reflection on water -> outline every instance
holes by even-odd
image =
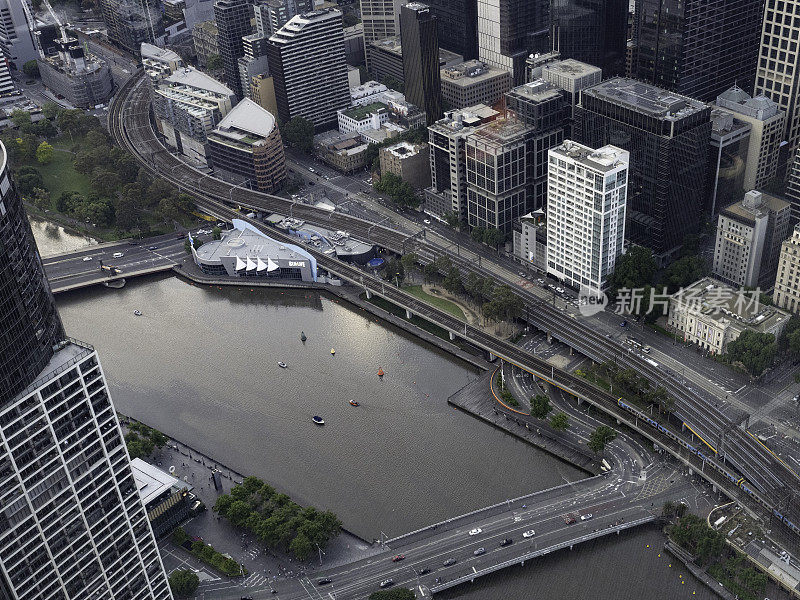
[[[75,251],[89,246],[99,244],[96,239],[68,232],[62,227],[47,221],[30,217],[29,219],[33,233],[35,239],[41,256],[45,258],[58,253]]]

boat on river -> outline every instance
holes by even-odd
[[[134,310],[133,314],[136,316],[142,316],[142,312],[141,311],[137,309],[138,310]]]
[[[307,337],[303,331],[301,331],[301,333],[300,338],[302,342],[305,342],[307,339]]]
[[[356,401],[351,399],[349,402],[352,406],[356,407],[360,406],[360,403]]]
[[[284,362],[282,361],[280,361],[277,363],[279,367],[284,368],[284,369],[287,368],[287,364]]]
[[[331,355],[335,355],[336,352],[334,348],[333,349],[332,347],[330,351]]]
[[[319,416],[316,415],[312,417],[312,420],[316,425],[321,426],[325,424],[325,422],[323,418]]]
[[[382,368],[379,367],[377,374],[379,377],[383,377],[385,374]]]

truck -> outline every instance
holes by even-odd
[[[101,271],[105,272],[112,276],[120,273],[121,269],[111,265],[104,265],[101,259],[99,263],[99,267]]]

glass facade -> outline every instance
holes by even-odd
[[[551,7],[551,16],[553,45],[564,59],[571,58],[602,68],[604,77],[622,75],[625,70],[627,39],[627,22],[628,0],[553,0]]]
[[[478,57],[477,38],[477,0],[429,0],[427,3],[437,20],[439,41],[440,47],[463,56],[466,61]]]
[[[636,58],[631,71],[631,76],[648,83],[705,101],[710,101],[735,83],[751,92],[755,76],[764,4],[764,0],[636,0],[635,15]]]
[[[54,353],[53,347],[65,338],[64,333],[22,203],[9,176],[5,149],[0,143],[0,408],[30,384],[46,365]]]
[[[224,69],[226,85],[233,90],[239,100],[246,96],[243,90],[239,68],[238,59],[244,56],[244,43],[242,37],[251,33],[251,27],[252,7],[244,0],[217,0],[214,5],[215,18],[218,29],[217,42]]]
[[[401,8],[400,18],[401,40],[406,100],[425,111],[428,126],[442,117],[441,87],[439,60],[439,47],[437,31],[437,20],[427,6],[414,2]]]

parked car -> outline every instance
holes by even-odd
[[[326,585],[331,583],[332,581],[331,579],[327,578],[322,578],[324,579],[319,579],[317,582],[318,585]]]
[[[592,513],[588,513],[586,514],[581,516],[581,520],[584,521],[592,519],[593,517]]]
[[[121,252],[116,252],[111,256],[114,258],[121,258],[125,255]]]
[[[431,572],[431,569],[426,567],[424,567],[418,571],[418,575],[421,576],[427,574]]]
[[[93,257],[91,256],[86,256],[82,258],[83,262],[93,261]]]

